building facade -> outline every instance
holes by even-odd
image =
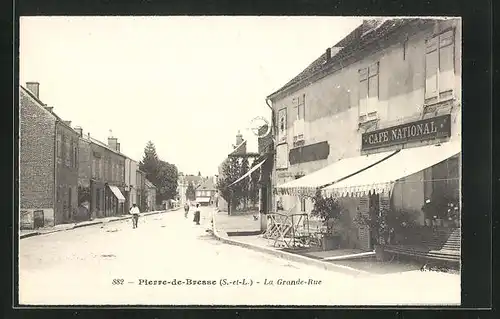
[[[125,160],[125,195],[124,193],[126,199],[125,204],[125,211],[128,212],[133,204],[137,204],[137,188],[136,190],[137,182],[137,173],[138,165],[137,161],[127,157]]]
[[[142,171],[141,170],[137,168],[136,171],[136,184],[134,188],[135,188],[136,192],[136,197],[135,202],[141,211],[145,211],[147,203],[147,199],[146,178],[146,172]]]
[[[214,204],[216,190],[215,183],[215,177],[207,177],[195,190],[196,202],[200,204],[202,206],[208,206]]]
[[[156,210],[156,189],[155,185],[148,180],[146,178],[145,182],[146,194],[147,198],[146,203],[146,211],[152,211]]]
[[[26,89],[20,85],[20,193],[21,227],[26,228],[35,228],[54,225],[72,221],[77,209],[78,163],[78,135],[71,127],[71,122],[63,120],[56,115],[51,107],[47,107],[39,98],[39,83],[29,82]]]
[[[461,141],[461,19],[390,19],[367,21],[334,46],[330,48],[299,75],[279,90],[268,97],[271,101],[276,118],[276,159],[272,178],[274,187],[280,190],[280,185],[291,185],[293,180],[298,180],[346,159],[392,154],[402,149],[421,148],[423,153],[429,146]],[[371,190],[367,193],[362,191],[359,196],[339,196],[345,209],[348,213],[343,223],[346,231],[343,235],[344,244],[348,247],[371,249],[369,234],[352,222],[357,212],[388,205],[413,213],[420,224],[426,224],[422,207],[427,200],[450,193],[453,198],[459,197],[460,156],[451,151],[454,155],[430,166],[392,182],[393,186],[389,193],[380,194]],[[278,193],[273,205],[287,211],[300,212],[310,212],[314,206],[310,196],[298,196],[285,187],[283,191]],[[345,185],[359,173],[362,168],[344,172]],[[324,187],[333,183],[332,188],[338,180],[324,180],[323,184],[313,186]],[[374,170],[378,164],[368,169],[363,176]],[[296,188],[308,186],[295,182]],[[367,184],[376,182],[368,180]]]

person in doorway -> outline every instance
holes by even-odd
[[[195,225],[200,225],[200,206],[199,208],[200,204],[198,202],[196,205],[196,209],[194,213],[194,219],[193,221],[197,224]]]
[[[184,206],[185,214],[185,218],[187,218],[190,207],[188,203],[186,202]]]
[[[130,214],[132,214],[133,227],[134,229],[138,227],[138,222],[140,211],[136,204],[134,203],[130,210]]]

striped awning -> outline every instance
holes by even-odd
[[[313,196],[318,188],[321,188],[343,179],[369,167],[391,156],[397,152],[394,151],[361,156],[342,159],[323,168],[302,177],[283,184],[276,186],[277,193],[282,195],[303,196]]]
[[[401,179],[433,166],[461,152],[461,142],[449,142],[445,143],[407,149],[403,149],[396,154],[377,164],[357,174],[322,189],[324,196],[345,197],[358,197],[363,196],[369,193],[390,193],[395,183]]]
[[[118,187],[112,185],[108,185],[108,186],[111,190],[120,203],[125,202],[125,198]]]

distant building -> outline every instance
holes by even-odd
[[[197,202],[202,206],[208,206],[213,204],[214,202],[216,190],[215,185],[215,177],[209,177],[202,182],[202,184],[197,187],[195,191],[196,197],[196,202]]]
[[[79,177],[79,200],[81,205],[89,199],[89,207],[92,218],[96,218],[120,215],[127,212],[125,205],[126,199],[125,166],[126,156],[120,152],[120,145],[115,137],[108,137],[108,145],[90,136],[90,132],[84,136],[82,128],[79,127],[75,129],[79,132],[80,140],[80,145],[79,160],[80,164]]]
[[[52,107],[47,107],[39,98],[39,83],[31,82],[26,84],[27,88],[20,86],[20,164],[19,168],[20,174],[20,194],[21,228],[34,228],[46,226],[52,226],[72,220],[77,211],[78,163],[78,134],[71,127],[71,121],[64,121],[54,113]]]
[[[178,193],[180,205],[183,205],[188,201],[186,196],[186,192],[190,183],[191,183],[193,184],[193,188],[196,189],[203,182],[203,178],[201,176],[189,175],[179,174],[177,192],[178,190]]]
[[[145,185],[146,177],[146,172],[139,170],[141,169],[136,169],[136,181],[137,185],[135,185],[136,193],[136,199],[135,203],[137,204],[141,211],[143,211],[147,208],[145,206],[147,202],[146,200],[147,196],[146,191],[146,183]]]

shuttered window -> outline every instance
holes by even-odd
[[[379,61],[369,66],[358,70],[360,84],[359,89],[359,112],[360,122],[371,119],[376,115],[379,97]]]
[[[426,41],[426,57],[425,70],[426,74],[425,89],[425,95],[426,103],[431,103],[438,102],[441,100],[451,98],[455,81],[454,58],[454,30],[449,30]]]

